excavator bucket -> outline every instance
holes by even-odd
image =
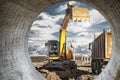
[[[72,10],[72,17],[71,15],[73,22],[90,22],[89,10],[86,8],[77,8],[73,7]]]

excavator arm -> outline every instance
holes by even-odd
[[[70,17],[70,14],[66,13],[63,23],[62,28],[60,30],[60,39],[59,37],[60,41],[59,39],[60,45],[59,49],[60,47],[59,51],[60,50],[61,57],[62,56],[63,57],[67,56],[65,55],[66,49],[66,42],[65,44],[66,40],[66,29],[68,25]]]

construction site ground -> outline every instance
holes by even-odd
[[[92,80],[98,75],[92,74],[91,69],[91,68],[90,64],[81,64],[81,62],[80,61],[76,61],[77,67],[77,75],[80,77],[77,77],[77,80]],[[47,80],[69,80],[67,79],[60,79],[58,74],[57,76],[57,72],[54,71],[50,72],[48,70],[42,69],[37,71],[40,71],[42,73],[45,78],[47,78]],[[34,66],[37,67],[42,67],[42,65],[46,65],[44,64],[48,63],[48,61],[45,61],[41,62],[33,62]],[[63,76],[67,74],[69,75],[73,75],[68,73],[70,72],[68,71],[66,72],[64,72],[59,75],[62,75]],[[74,80],[76,79],[70,78],[68,79],[70,80]]]

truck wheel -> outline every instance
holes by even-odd
[[[101,60],[97,60],[97,74],[100,74],[102,71],[102,61]]]
[[[96,63],[93,59],[91,63],[91,67],[92,73],[94,73],[95,75],[96,69]]]

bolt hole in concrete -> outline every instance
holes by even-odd
[[[67,30],[66,43],[67,44],[66,47],[70,49],[69,42],[71,42],[74,48],[74,58],[75,62],[77,65],[77,70],[74,71],[75,74],[76,76],[77,74],[77,79],[82,80],[91,80],[95,78],[96,76],[102,72],[107,64],[110,58],[110,56],[112,49],[112,36],[109,24],[108,23],[102,15],[95,9],[81,2],[71,1],[74,6],[78,7],[82,7],[87,8],[89,9],[90,21],[90,22],[79,23],[73,22],[70,19]],[[65,12],[67,8],[67,2],[60,2],[46,8],[43,12],[40,13],[40,14],[35,20],[33,23],[29,32],[29,39],[28,44],[29,48],[28,49],[33,63],[37,70],[41,72],[48,80],[60,80],[61,77],[59,76],[63,76],[66,74],[70,76],[74,74],[70,74],[70,72],[62,72],[55,70],[57,69],[52,70],[48,69],[50,70],[43,69],[42,66],[48,63],[48,52],[46,47],[45,44],[48,40],[59,40],[59,31],[65,15]],[[69,77],[69,80],[74,79],[70,77]],[[65,73],[64,75],[62,74]]]

